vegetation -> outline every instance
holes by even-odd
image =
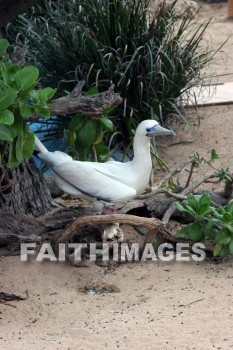
[[[193,222],[184,227],[176,233],[176,237],[189,239],[195,241],[214,241],[215,246],[213,254],[216,256],[222,256],[233,255],[233,202],[230,201],[227,205],[221,206],[213,202],[211,197],[208,193],[201,195],[194,195],[193,193],[189,193],[185,202],[185,204],[175,203],[175,208],[179,210],[182,213],[192,218]],[[190,184],[190,180],[193,173],[194,168],[198,168],[202,164],[206,164],[214,170],[213,177],[216,178],[218,183],[222,181],[225,185],[223,196],[228,199],[231,197],[232,187],[233,180],[228,168],[224,169],[225,168],[218,169],[213,166],[213,162],[219,157],[215,149],[212,149],[210,153],[210,158],[208,159],[203,158],[199,153],[195,153],[189,158],[193,161],[188,178],[188,185]]]
[[[34,147],[34,135],[29,129],[25,120],[26,119],[34,115],[38,114],[46,118],[50,118],[50,110],[47,101],[52,98],[56,91],[56,90],[49,87],[41,89],[35,89],[35,86],[38,84],[39,72],[36,67],[29,65],[22,68],[17,64],[10,63],[9,57],[6,53],[9,43],[4,39],[0,39],[0,143],[1,147],[0,160],[0,165],[7,147],[9,144],[9,151],[7,167],[12,168],[16,167],[22,162],[23,158],[29,159],[33,153]]]
[[[65,89],[71,90],[78,80],[86,80],[86,90],[95,85],[101,91],[106,90],[112,82],[125,101],[112,115],[118,130],[126,135],[125,144],[129,144],[129,139],[138,122],[144,119],[152,118],[164,123],[169,114],[175,115],[186,121],[181,101],[182,94],[193,86],[202,85],[204,77],[201,72],[211,61],[216,53],[206,45],[202,45],[203,37],[210,22],[200,24],[196,19],[190,18],[185,12],[181,19],[177,16],[174,9],[176,1],[166,7],[162,6],[156,14],[149,14],[149,0],[110,0],[95,0],[55,1],[49,0],[20,16],[2,32],[11,41],[25,41],[28,51],[28,56],[30,63],[35,65],[41,70],[41,83],[45,86],[59,87],[59,92]]]
[[[105,145],[104,141],[104,137],[106,133],[112,133],[115,129],[114,125],[111,120],[107,118],[108,112],[115,108],[111,107],[104,112],[101,118],[95,119],[89,118],[82,114],[78,114],[74,115],[68,125],[68,129],[64,129],[64,134],[67,141],[67,152],[75,159],[83,160],[96,161],[103,162],[109,160],[109,148]],[[91,94],[97,90],[95,89],[89,89],[88,94]]]
[[[183,205],[176,203],[176,208],[184,214],[192,217],[194,221],[183,228],[176,234],[177,238],[187,238],[194,241],[211,240],[215,242],[214,255],[217,256],[222,256],[233,255],[233,203],[230,203],[226,206],[215,208],[211,205],[211,198],[209,194],[205,194],[201,196],[194,196],[193,194],[189,194],[187,200],[187,204]]]

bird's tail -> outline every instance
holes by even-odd
[[[37,155],[41,160],[44,163],[49,167],[51,168],[56,165],[69,161],[73,161],[72,157],[65,153],[60,151],[50,152],[47,149],[41,142],[37,137],[35,134],[35,144],[39,151]]]
[[[47,148],[43,145],[36,135],[35,136],[35,144],[39,151],[43,153],[47,153],[48,152]]]

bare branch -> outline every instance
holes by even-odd
[[[104,215],[84,216],[80,218],[67,227],[60,237],[57,239],[56,244],[67,242],[76,232],[80,227],[90,224],[110,224],[117,223],[128,224],[134,226],[143,226],[149,230],[149,231],[154,230],[154,235],[163,227],[163,223],[159,219],[153,218],[147,218],[124,214],[113,214],[111,215]]]

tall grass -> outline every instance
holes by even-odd
[[[80,79],[85,79],[87,90],[90,86],[97,85],[100,90],[106,90],[112,81],[125,102],[113,113],[119,128],[128,131],[143,119],[156,118],[163,124],[166,120],[167,116],[171,113],[186,121],[180,99],[182,93],[194,86],[201,85],[204,78],[203,71],[211,62],[216,52],[209,48],[203,41],[205,32],[210,23],[201,23],[185,14],[181,18],[176,15],[175,9],[176,0],[169,6],[162,5],[155,15],[149,13],[149,0],[90,0],[56,1],[48,0],[41,6],[37,6],[19,17],[3,31],[9,40],[13,40],[16,35],[27,43],[29,61],[40,68],[42,79],[41,84],[71,90]]]

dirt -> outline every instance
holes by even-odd
[[[37,262],[32,259],[26,263],[20,262],[19,256],[12,257],[0,257],[0,290],[27,297],[21,301],[10,301],[6,304],[0,303],[0,349],[5,350],[62,350],[134,349],[171,350],[199,350],[220,349],[225,350],[233,348],[232,330],[233,326],[233,260],[228,258],[218,261],[206,260],[202,262],[170,262],[154,261],[120,264],[109,268],[90,263],[80,267],[74,267],[67,263]],[[177,164],[194,152],[207,156],[211,149],[215,148],[220,157],[215,165],[232,168],[233,128],[233,105],[198,108],[200,125],[193,135],[181,126],[173,125],[178,135],[165,147],[159,146],[158,151],[170,166]],[[208,43],[216,49],[233,31],[233,20],[226,19],[227,3],[205,5],[201,16],[206,19],[213,17],[214,21],[207,36]],[[211,69],[215,69],[219,75],[229,73],[220,77],[219,82],[233,81],[233,35],[222,50],[219,59]],[[191,119],[194,124],[199,122],[193,110]]]

